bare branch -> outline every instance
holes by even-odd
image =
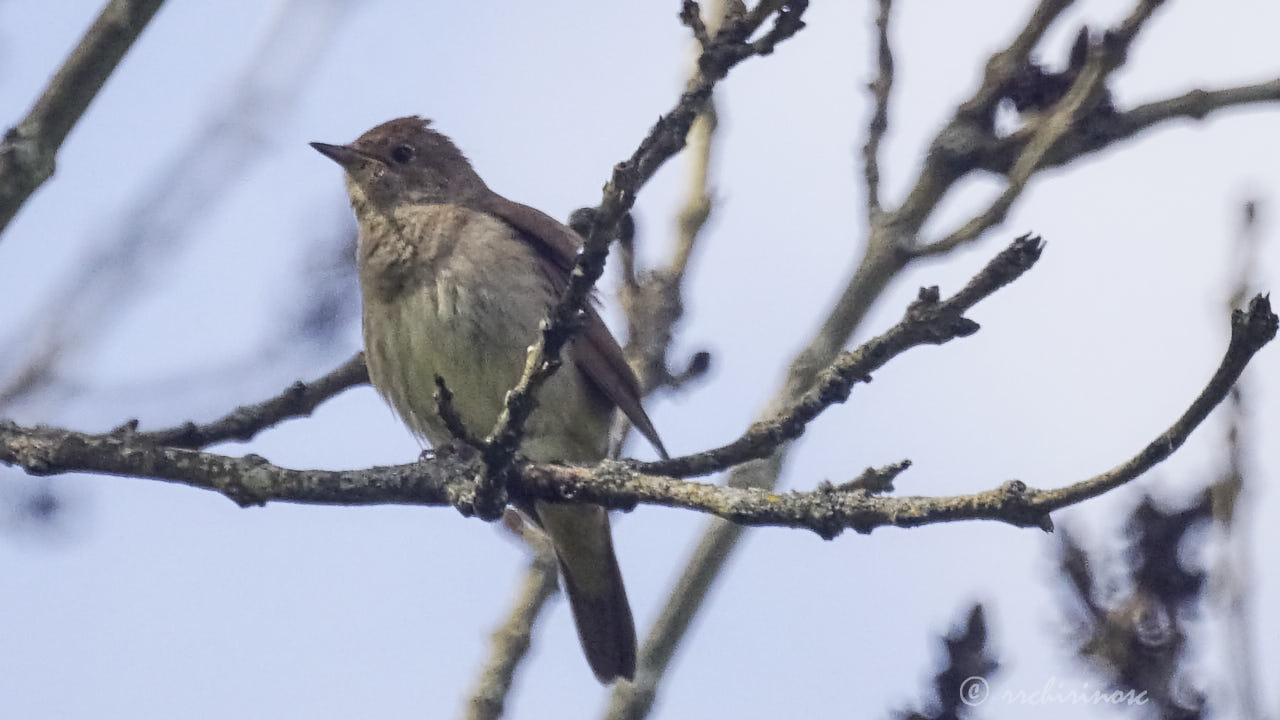
[[[910,348],[926,344],[940,344],[975,333],[978,325],[962,315],[974,304],[1019,277],[1038,260],[1043,246],[1038,237],[1027,235],[1018,239],[998,255],[960,291],[948,299],[940,301],[937,287],[922,289],[899,323],[883,334],[870,340],[855,350],[841,353],[836,360],[796,402],[770,419],[756,423],[742,436],[726,445],[694,455],[638,465],[638,469],[648,473],[680,477],[709,474],[750,461],[767,457],[783,444],[800,436],[809,422],[831,405],[846,401],[854,383],[869,381],[871,373]]]
[[[123,425],[114,432],[131,435],[137,442],[179,448],[202,448],[224,441],[248,441],[262,431],[288,419],[308,416],[324,401],[354,386],[368,382],[368,376],[362,353],[358,353],[345,363],[324,376],[309,383],[298,381],[277,396],[262,402],[237,408],[223,417],[207,424],[186,423],[171,429],[137,433],[135,420]]]
[[[1055,510],[1101,494],[1132,480],[1166,458],[1185,442],[1190,433],[1227,395],[1254,354],[1274,338],[1277,331],[1277,316],[1272,312],[1267,296],[1258,295],[1251,300],[1247,310],[1235,310],[1232,315],[1231,336],[1228,348],[1221,364],[1208,384],[1183,415],[1164,433],[1131,459],[1111,470],[1088,480],[1056,490],[1037,493],[1036,504],[1048,510]]]
[[[164,0],[110,0],[21,123],[9,130],[0,144],[0,234],[4,230],[31,194],[54,173],[56,155],[64,140],[162,4]]]
[[[667,265],[645,273],[637,273],[634,266],[634,250],[631,236],[624,233],[619,247],[625,277],[619,295],[628,325],[628,339],[624,351],[646,394],[662,387],[674,388],[704,373],[710,360],[707,352],[695,353],[683,371],[672,371],[668,356],[676,325],[683,316],[683,286],[691,258],[713,209],[713,202],[710,178],[718,120],[714,98],[708,98],[702,111],[691,126],[687,136],[687,181],[684,200],[676,219],[676,241]],[[733,20],[734,11],[725,0],[715,0],[709,9],[708,32],[716,33],[724,22]],[[700,47],[693,57],[692,79],[698,78]]]
[[[1261,83],[1213,90],[1195,89],[1175,97],[1148,103],[1105,117],[1091,118],[1085,127],[1072,128],[1042,159],[1042,168],[1059,166],[1127,139],[1170,120],[1185,119],[1202,120],[1216,111],[1256,104],[1280,102],[1280,77]],[[1035,134],[1036,127],[1029,126],[993,143],[974,158],[976,168],[1004,174],[1009,172]]]
[[[1085,64],[1070,89],[1048,115],[1033,122],[1034,133],[1007,174],[1007,187],[987,209],[941,240],[912,248],[912,253],[919,256],[935,255],[949,252],[960,245],[973,241],[988,229],[1003,221],[1012,205],[1022,194],[1032,176],[1043,167],[1045,159],[1062,138],[1079,129],[1084,121],[1088,119],[1106,95],[1105,81],[1126,60],[1129,47],[1139,30],[1163,0],[1143,0],[1117,29],[1108,32],[1103,40],[1091,47]]]
[[[524,424],[534,408],[534,394],[561,365],[561,351],[579,327],[585,302],[603,270],[610,242],[621,218],[633,206],[637,192],[666,160],[683,148],[690,127],[708,101],[715,86],[735,65],[751,56],[771,53],[775,45],[804,27],[800,17],[808,3],[795,0],[788,2],[762,2],[745,17],[723,25],[699,60],[699,72],[670,113],[660,118],[630,158],[616,165],[601,202],[591,217],[591,226],[564,293],[542,325],[540,336],[528,354],[522,378],[506,396],[504,407],[494,427],[485,440],[485,471],[477,480],[475,512],[483,517],[497,518],[506,502],[502,495],[502,481],[511,466],[522,435]],[[748,39],[776,9],[777,16],[773,28],[756,42]]]
[[[627,509],[642,503],[706,512],[741,525],[765,525],[808,529],[828,539],[848,528],[864,533],[881,526],[911,527],[960,520],[993,520],[1016,526],[1050,528],[1049,513],[1100,495],[1136,478],[1172,454],[1225,396],[1255,353],[1275,337],[1279,321],[1265,296],[1256,296],[1246,309],[1233,312],[1231,340],[1218,370],[1187,410],[1163,433],[1133,457],[1109,471],[1060,489],[1037,490],[1016,479],[986,492],[950,497],[890,497],[871,495],[866,489],[825,486],[806,492],[776,493],[766,489],[726,487],[637,472],[626,464],[607,461],[593,468],[526,464],[513,466],[511,490],[517,497]],[[60,429],[27,427],[0,421],[0,462],[20,466],[34,476],[85,471],[171,481],[220,492],[244,506],[279,501],[315,504],[384,504],[451,505],[467,514],[474,506],[474,475],[482,469],[481,461],[452,454],[436,455],[411,464],[354,471],[295,470],[276,466],[253,454],[239,458],[143,443],[127,433],[92,435]]]
[[[879,168],[879,155],[880,145],[888,126],[888,107],[894,76],[894,63],[888,32],[893,0],[879,0],[879,9],[875,22],[877,33],[877,56],[878,70],[876,78],[869,84],[874,103],[874,108],[867,132],[867,139],[863,147],[864,165],[864,176],[866,185],[868,214],[875,215],[881,211],[879,192],[880,173]]]
[[[453,394],[448,388],[442,376],[436,375],[434,379],[436,388],[435,399],[438,414],[449,433],[456,440],[476,449],[483,450],[484,444],[472,435],[468,430],[453,406]]]

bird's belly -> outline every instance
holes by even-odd
[[[517,302],[515,298],[539,297],[535,292],[519,292],[522,279],[508,276],[504,285],[488,292],[474,283],[458,282],[446,272],[388,302],[366,298],[364,317],[366,356],[372,383],[410,427],[436,447],[454,440],[437,413],[435,377],[442,378],[453,397],[453,409],[471,434],[482,438],[492,429],[502,409],[506,393],[516,384],[523,372],[528,346],[536,340],[538,324],[546,310],[546,302]],[[586,384],[578,369],[568,362],[538,393],[539,406],[530,419],[521,452],[534,459],[592,462],[601,458],[607,446],[610,411]],[[541,282],[540,278],[528,277],[526,282]]]

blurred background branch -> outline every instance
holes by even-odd
[[[0,411],[8,410],[68,382],[67,369],[93,356],[93,351],[155,278],[160,277],[201,225],[248,169],[268,155],[263,151],[294,104],[351,5],[350,0],[277,0],[272,27],[253,51],[228,92],[209,110],[207,118],[124,212],[112,230],[99,240],[75,271],[22,328],[7,338],[0,353]],[[331,315],[352,305],[347,295],[338,303],[332,293],[315,295],[322,301],[277,334],[279,345],[261,350],[264,358],[304,344],[296,342],[301,333],[320,331]],[[343,286],[354,285],[353,275],[340,276]]]
[[[164,0],[111,0],[55,75],[22,122],[8,130],[0,144],[0,235],[31,194],[54,173],[56,154],[69,133],[130,48],[161,6]]]

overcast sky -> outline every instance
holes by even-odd
[[[457,142],[494,190],[559,217],[599,201],[601,184],[680,93],[690,44],[671,2],[379,2],[328,3],[266,58],[288,84],[302,77],[295,103],[279,88],[234,115],[283,108],[244,142],[253,162],[233,162],[225,192],[183,186],[196,217],[161,228],[172,242],[131,285],[140,300],[126,304],[61,380],[80,392],[14,407],[13,419],[101,431],[135,415],[148,427],[214,416],[331,368],[359,348],[358,328],[349,323],[332,345],[281,352],[270,341],[349,219],[339,171],[306,142],[346,142],[386,118],[421,113]],[[507,604],[525,555],[502,531],[445,509],[272,507],[244,510],[215,494],[145,480],[68,475],[52,483],[70,505],[56,528],[0,534],[0,716],[16,718],[428,718],[454,716]],[[1027,276],[976,308],[977,336],[905,354],[812,425],[785,468],[784,487],[804,489],[907,457],[915,464],[897,483],[904,494],[950,494],[987,489],[1013,477],[1046,488],[1092,476],[1127,458],[1174,420],[1209,378],[1226,344],[1225,299],[1243,199],[1259,198],[1267,243],[1255,274],[1265,290],[1280,276],[1280,106],[1175,123],[1036,180],[1005,223],[966,251],[915,268],[886,292],[860,331],[863,337],[892,325],[920,284],[954,290],[1012,237],[1033,230],[1048,242],[1043,259]],[[1094,680],[1071,661],[1053,574],[1053,538],[987,522],[821,539],[800,530],[751,530],[681,648],[653,717],[882,717],[923,697],[940,654],[938,639],[976,600],[988,603],[992,646],[1004,665],[993,688],[1033,691],[1055,677],[1079,687]],[[827,312],[866,239],[858,155],[868,114],[872,2],[813,2],[806,29],[767,58],[749,59],[721,85],[714,216],[695,259],[675,357],[709,348],[714,370],[682,395],[650,400],[650,412],[674,455],[735,438],[773,393],[785,366]],[[56,177],[32,198],[0,241],[0,338],[15,337],[125,221],[125,214],[241,81],[284,2],[166,3],[60,151]],[[977,82],[983,61],[1026,19],[1030,1],[955,3],[902,0],[893,21],[898,73],[882,167],[887,202],[900,201],[932,134]],[[1280,76],[1275,0],[1166,3],[1140,38],[1112,88],[1121,106],[1204,88],[1256,82]],[[255,452],[292,467],[354,468],[411,461],[420,448],[367,386],[225,453]],[[1267,482],[1280,468],[1280,352],[1267,347],[1247,375],[1258,471],[1246,505],[1259,570],[1253,587],[1261,678],[1280,674],[1280,573],[1265,552],[1280,543],[1280,495]],[[0,2],[0,123],[16,123],[97,12],[97,0]],[[597,716],[607,697],[585,666],[566,606],[556,602],[540,626],[508,707],[513,719]],[[618,552],[642,636],[706,521],[687,511],[642,508],[615,522]],[[1129,487],[1054,516],[1093,549],[1118,548],[1118,522],[1144,491],[1177,500],[1212,479],[1225,427],[1215,414],[1170,461]],[[684,175],[677,158],[642,192],[636,209],[643,255],[664,257]],[[1107,25],[1128,12],[1129,3],[1083,2],[1056,25],[1040,54],[1056,64],[1082,22]],[[981,179],[962,186],[927,230],[939,233],[972,215],[999,187]],[[1230,687],[1222,648],[1207,638],[1198,653],[1209,689]],[[1034,707],[1050,717],[1118,717],[1105,709]],[[991,702],[983,717],[1022,718],[1029,708]],[[21,473],[0,467],[0,483],[17,484]],[[1271,683],[1266,701],[1280,709],[1280,689]]]

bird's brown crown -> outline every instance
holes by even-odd
[[[449,138],[431,128],[431,120],[417,116],[407,116],[385,122],[365,132],[351,145],[356,149],[377,157],[392,165],[432,165],[444,172],[470,170],[470,164],[464,155]]]

